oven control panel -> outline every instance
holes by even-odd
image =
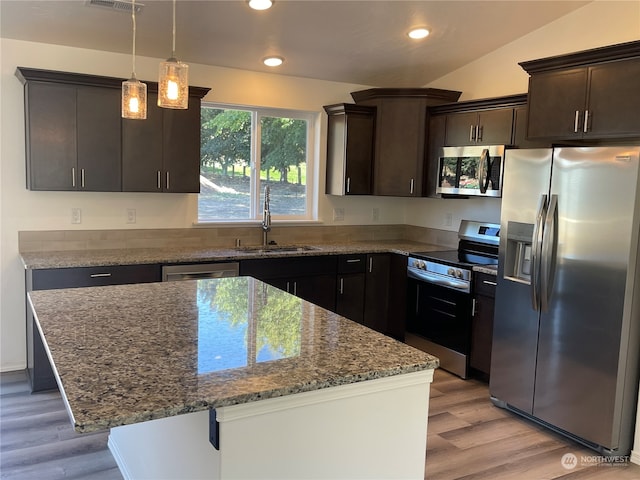
[[[407,271],[408,277],[430,283],[465,292],[470,292],[471,288],[471,269],[456,267],[413,257],[409,257],[408,262]]]

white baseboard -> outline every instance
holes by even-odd
[[[637,464],[640,465],[640,451],[636,450],[632,450],[630,458],[631,463]]]

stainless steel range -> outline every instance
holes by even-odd
[[[440,358],[440,364],[442,368],[463,378],[468,376],[468,361],[471,345],[471,333],[473,313],[472,287],[473,283],[473,267],[477,265],[497,265],[500,225],[496,224],[463,220],[458,231],[459,244],[458,249],[454,250],[413,253],[409,258],[407,267],[408,285],[407,303],[408,307],[405,342]]]

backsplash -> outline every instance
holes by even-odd
[[[242,245],[259,245],[262,241],[262,232],[259,226],[236,227],[165,229],[82,230],[23,231],[19,232],[19,252],[26,252],[144,248],[189,247],[234,247],[238,238]],[[457,247],[457,232],[406,225],[379,225],[369,226],[355,225],[349,226],[294,225],[290,226],[273,226],[268,239],[282,245],[291,244],[327,244],[397,240],[407,240],[440,245],[453,248]]]

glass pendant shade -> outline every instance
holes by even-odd
[[[132,78],[122,83],[122,101],[121,114],[122,118],[135,119],[147,119],[147,85],[139,81],[134,77]]]
[[[188,91],[188,65],[179,61],[174,58],[169,58],[167,61],[160,63],[159,70],[158,99],[158,106],[163,108],[180,109],[187,109],[189,96]]]

